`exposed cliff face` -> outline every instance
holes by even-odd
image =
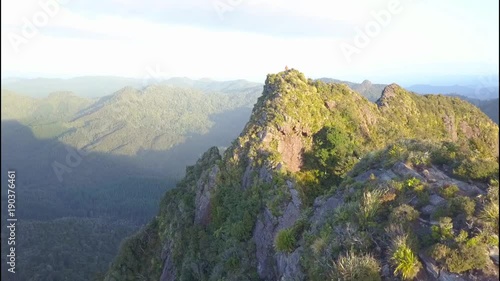
[[[291,227],[299,220],[301,213],[301,207],[302,203],[297,192],[293,187],[293,182],[287,181],[288,190],[291,196],[291,199],[286,206],[281,216],[274,216],[266,206],[259,216],[256,223],[252,238],[256,246],[257,272],[262,280],[274,280],[278,279],[289,280],[293,277],[299,278],[304,275],[300,267],[299,260],[301,251],[298,249],[290,255],[282,254],[276,254],[273,243],[276,235],[279,231]]]
[[[197,183],[196,189],[196,193],[195,208],[196,206],[194,223],[206,226],[209,224],[210,220],[211,206],[210,202],[212,190],[216,187],[216,180],[217,176],[220,171],[219,167],[216,165],[214,165],[211,170],[204,170]]]
[[[396,199],[412,204],[429,220],[443,201],[437,190],[446,185],[457,185],[463,197],[486,196],[486,186],[479,184],[472,184],[449,177],[469,177],[479,182],[487,179],[491,175],[477,172],[466,156],[457,158],[460,153],[475,148],[475,157],[498,164],[493,151],[498,148],[498,127],[473,107],[461,101],[443,97],[418,96],[407,92],[395,84],[389,85],[375,105],[343,85],[310,81],[295,69],[284,72],[268,76],[263,94],[254,108],[251,118],[240,136],[226,152],[222,158],[216,149],[211,149],[191,168],[177,189],[166,194],[153,230],[158,237],[155,242],[145,245],[150,256],[137,260],[150,264],[127,273],[119,270],[125,266],[133,268],[132,261],[122,258],[128,250],[125,245],[120,256],[111,267],[107,280],[130,280],[144,273],[156,272],[152,279],[171,280],[318,280],[331,277],[332,264],[351,247],[357,253],[371,253],[383,261],[385,268],[389,267],[388,247],[376,227],[379,212],[347,224],[344,213],[363,214],[364,201],[358,197],[371,192],[374,186],[380,187],[411,178],[424,182],[428,188],[428,201],[408,198],[400,191],[394,192],[393,199],[381,202],[392,202]],[[389,155],[399,159],[387,166],[375,164],[371,153],[399,140],[407,138],[454,142],[454,159],[447,159],[450,171],[436,166],[424,152],[403,152],[415,147],[394,146]],[[405,160],[418,155],[422,161],[414,165]],[[369,165],[355,165],[365,155]],[[396,278],[390,270],[384,270],[386,279]],[[387,215],[396,205],[384,205],[387,211],[381,213]],[[438,144],[433,155],[442,153]]]

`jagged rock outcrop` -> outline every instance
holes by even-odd
[[[395,98],[397,96],[397,92],[401,89],[398,85],[393,83],[385,87],[382,93],[380,98],[376,101],[376,104],[380,107],[388,106],[391,102],[391,99]]]
[[[215,164],[211,169],[204,171],[201,176],[197,183],[197,190],[195,202],[196,209],[195,212],[195,220],[194,218],[195,224],[208,225],[210,221],[210,216],[211,208],[210,202],[212,191],[215,188],[217,176],[220,171],[219,167]]]
[[[173,262],[172,251],[172,242],[170,241],[166,241],[168,242],[165,242],[161,256],[161,260],[163,261],[163,266],[162,273],[160,277],[160,281],[173,281],[177,279],[176,277],[176,273],[175,266]]]
[[[286,228],[292,227],[296,221],[300,218],[301,210],[300,210],[302,203],[296,191],[293,187],[293,183],[287,182],[292,199],[286,206],[281,216],[275,217],[268,208],[265,208],[257,220],[252,238],[256,245],[257,273],[262,280],[275,280],[277,279],[290,280],[291,276],[295,276],[298,278],[303,275],[300,266],[298,256],[300,256],[300,250],[296,250],[293,254],[276,253],[274,246],[274,239],[279,231]]]
[[[498,146],[498,127],[481,115],[474,116],[476,109],[464,103],[449,102],[449,98],[420,96],[408,92],[395,84],[388,85],[375,105],[343,85],[307,80],[303,74],[293,69],[268,76],[263,93],[253,110],[251,118],[241,134],[221,157],[216,149],[211,149],[188,172],[178,188],[168,193],[162,203],[156,229],[163,251],[154,250],[155,244],[149,243],[146,247],[160,259],[161,266],[144,266],[165,280],[322,280],[341,274],[335,264],[339,257],[354,249],[354,253],[368,253],[377,258],[376,273],[390,281],[397,277],[392,264],[388,264],[389,242],[384,228],[394,216],[390,213],[399,206],[409,215],[417,214],[415,229],[428,233],[431,225],[437,225],[433,218],[438,209],[449,204],[442,191],[444,185],[457,185],[459,196],[487,195],[486,173],[475,173],[473,180],[459,179],[454,173],[461,172],[461,177],[472,175],[475,170],[456,161],[469,161],[470,155],[457,157],[473,146],[478,148],[474,159],[499,163],[491,152]],[[437,153],[427,153],[418,149],[422,147],[450,154],[446,148],[450,141],[456,146],[452,160],[446,154],[439,159],[454,167],[434,163]],[[278,233],[285,235],[281,251],[277,246]],[[426,139],[425,143],[404,142],[400,139]],[[444,112],[454,117],[442,119]]]

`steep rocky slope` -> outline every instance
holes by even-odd
[[[346,280],[385,280],[441,278],[450,272],[459,272],[463,278],[497,276],[498,269],[487,256],[487,249],[494,253],[497,244],[498,206],[493,204],[498,186],[498,127],[475,107],[457,98],[415,95],[394,84],[387,86],[375,104],[343,85],[309,80],[295,69],[268,76],[263,91],[243,132],[221,156],[216,148],[211,148],[193,167],[188,167],[185,179],[163,197],[158,216],[141,231],[122,245],[120,254],[111,266],[104,280],[323,280],[327,278]],[[470,263],[465,256],[479,249],[476,259],[482,263]],[[472,221],[478,230],[468,227]]]

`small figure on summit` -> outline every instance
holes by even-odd
[[[289,70],[288,66],[285,66],[285,71],[288,71]]]

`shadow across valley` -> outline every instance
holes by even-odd
[[[185,141],[164,151],[150,150],[143,150],[132,156],[97,152],[83,153],[55,139],[43,140],[35,138],[30,129],[16,121],[2,121],[2,190],[7,179],[7,169],[16,170],[19,195],[18,199],[23,208],[19,208],[19,216],[28,219],[53,219],[61,217],[74,216],[88,217],[109,215],[123,217],[118,210],[111,215],[105,208],[109,200],[116,201],[126,194],[135,196],[131,198],[121,198],[126,201],[135,200],[139,201],[150,200],[157,204],[164,192],[173,186],[184,174],[186,166],[191,165],[211,146],[227,147],[240,134],[252,111],[248,108],[239,109],[211,116],[211,120],[215,123],[206,134],[194,134],[186,137]],[[145,214],[143,223],[156,213],[156,206],[153,213]],[[132,207],[126,206],[125,214]]]
[[[16,216],[19,220],[17,234],[19,238],[18,249],[20,271],[19,280],[57,280],[70,274],[77,280],[91,280],[94,273],[105,271],[115,254],[122,239],[129,235],[151,219],[157,213],[159,202],[166,192],[183,176],[187,165],[193,165],[200,156],[211,146],[227,147],[238,136],[248,120],[251,113],[251,108],[241,108],[210,117],[214,124],[206,134],[194,134],[186,137],[184,142],[164,151],[144,150],[132,156],[95,152],[81,153],[56,139],[36,139],[30,128],[16,121],[2,121],[1,133],[2,157],[2,193],[6,195],[8,170],[16,170]],[[7,234],[4,225],[7,216],[2,211],[2,238]],[[2,243],[2,262],[5,262],[6,250]],[[6,196],[2,196],[2,209],[6,210]],[[2,276],[6,276],[6,272],[2,270]]]

